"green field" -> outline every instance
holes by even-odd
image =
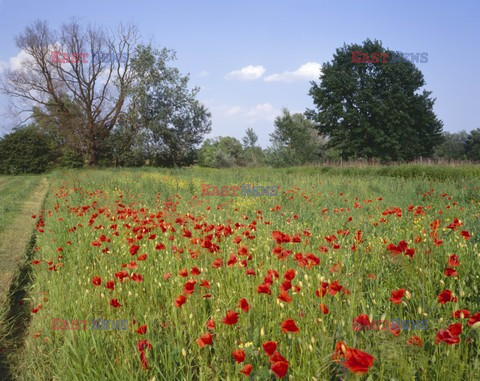
[[[50,188],[37,224],[32,280],[26,300],[32,318],[26,333],[24,348],[11,353],[12,374],[19,380],[262,380],[281,378],[299,380],[367,379],[372,380],[476,380],[480,378],[479,337],[480,306],[479,291],[480,196],[478,167],[405,167],[326,169],[312,167],[283,169],[85,170],[53,172],[49,177]],[[240,196],[202,196],[202,183],[220,186],[279,186],[278,195]],[[0,208],[11,214],[9,207],[27,197],[19,195],[22,178],[0,178]],[[426,322],[427,327],[388,325],[385,330],[375,326],[374,321],[395,321]],[[114,320],[117,325],[92,330],[92,319]],[[262,344],[276,342],[276,353],[267,353]],[[0,230],[15,215],[0,215]],[[39,177],[31,177],[25,188],[38,186]],[[299,330],[282,325],[291,318]],[[246,299],[250,309],[242,308],[241,299]],[[395,297],[392,292],[403,289],[403,295]],[[128,320],[124,331],[118,322]]]

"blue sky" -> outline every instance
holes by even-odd
[[[452,132],[480,128],[478,113],[480,106],[480,73],[478,67],[480,60],[478,16],[480,12],[480,1],[365,1],[249,0],[132,1],[88,0],[82,1],[0,0],[0,67],[9,66],[19,52],[13,38],[35,19],[46,19],[53,28],[75,16],[81,22],[114,27],[120,22],[132,22],[138,25],[143,38],[160,46],[177,50],[177,60],[173,63],[184,73],[190,73],[192,85],[201,86],[199,98],[212,112],[213,129],[210,136],[233,136],[241,139],[246,128],[252,127],[259,136],[262,147],[269,145],[269,134],[274,130],[273,121],[283,106],[294,112],[302,112],[314,105],[308,93],[311,79],[316,79],[319,65],[332,59],[335,49],[346,43],[360,43],[367,38],[382,40],[385,47],[404,52],[428,52],[428,63],[416,64],[425,76],[427,90],[437,99],[434,110],[444,123],[444,130]],[[14,123],[3,115],[0,119],[0,131],[7,131]],[[0,99],[0,112],[4,113],[7,101],[4,97]]]

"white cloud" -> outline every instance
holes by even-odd
[[[200,77],[207,77],[210,73],[208,71],[204,70],[202,70],[199,74]]]
[[[307,62],[294,71],[285,71],[282,73],[278,73],[270,75],[264,78],[265,81],[270,82],[292,82],[310,80],[318,79],[320,72],[321,68],[321,64],[316,62]]]
[[[266,70],[262,65],[255,66],[249,65],[239,70],[235,70],[226,74],[225,77],[227,79],[233,79],[245,81],[248,80],[254,80],[258,79],[262,77]]]
[[[244,122],[251,123],[262,121],[272,122],[281,111],[274,108],[274,106],[267,102],[266,103],[258,104],[251,107],[244,107],[236,105],[222,105],[209,107],[211,110],[214,117],[218,117],[224,119],[228,119],[243,120]]]

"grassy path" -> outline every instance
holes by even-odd
[[[0,304],[5,297],[5,294],[16,270],[23,257],[24,252],[32,232],[35,222],[31,217],[34,214],[38,213],[42,203],[49,183],[45,177],[30,177],[26,179],[20,178],[11,180],[0,189],[0,262],[2,265],[0,272]]]

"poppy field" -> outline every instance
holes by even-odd
[[[36,240],[32,265],[32,282],[25,302],[32,314],[23,349],[11,357],[17,379],[28,380],[351,380],[355,379],[378,380],[476,380],[480,378],[479,336],[480,332],[480,196],[478,178],[432,180],[386,176],[327,174],[311,169],[284,169],[83,170],[55,172],[49,176],[50,186],[42,211],[32,216],[36,223]],[[202,196],[202,184],[268,186],[278,183],[278,194],[250,196]],[[426,321],[424,330],[393,325],[374,329],[374,321]],[[92,319],[103,327],[92,330]]]

